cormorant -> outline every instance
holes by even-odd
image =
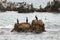
[[[19,25],[19,20],[17,18],[17,22]]]
[[[28,17],[26,17],[26,23],[28,23]]]
[[[38,18],[39,17],[35,16],[36,20],[38,20]]]

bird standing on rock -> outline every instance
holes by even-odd
[[[28,23],[28,17],[26,17],[26,23]]]
[[[17,18],[17,22],[19,25],[19,20]]]
[[[38,20],[38,18],[39,17],[35,16],[36,20]]]

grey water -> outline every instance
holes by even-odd
[[[0,40],[60,40],[60,13],[51,13],[45,12],[41,12],[27,13],[22,13],[24,14],[20,13],[19,13],[11,11],[12,12],[8,11],[6,12],[0,12]],[[45,24],[45,30],[47,31],[39,34],[27,33],[22,33],[12,32],[10,31],[14,28],[14,24],[16,23],[17,18],[18,18],[20,23],[23,22],[25,22],[27,16],[29,20],[29,22],[30,24],[32,20],[35,19],[35,14],[38,18],[39,19],[43,20],[43,21]]]

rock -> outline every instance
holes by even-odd
[[[45,29],[44,24],[42,20],[33,20],[31,24],[31,27],[34,32],[41,32],[45,31]]]
[[[14,31],[21,32],[27,32],[30,27],[30,24],[28,23],[21,23],[19,24],[15,24],[14,29]]]
[[[31,24],[27,22],[29,21],[25,20],[27,21],[23,23],[19,23],[19,21],[16,21],[18,22],[14,25],[14,29],[10,32],[31,32],[36,33],[40,33],[44,31],[45,31],[44,22],[41,20],[35,19],[37,20],[32,20],[32,23]]]

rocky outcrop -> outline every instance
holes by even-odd
[[[47,6],[43,9],[47,12],[60,12],[60,1],[58,0],[53,0],[53,2],[49,3],[51,2],[47,3]]]
[[[29,30],[30,26],[29,22],[27,25],[27,23],[23,23],[17,24],[17,22],[14,26],[14,30],[13,28],[12,33],[13,31],[22,32],[27,32]]]
[[[39,33],[45,31],[44,22],[43,24],[42,20],[32,20],[31,27],[34,32]]]
[[[16,21],[18,22],[14,25],[14,29],[10,32],[31,32],[36,33],[40,33],[44,31],[45,31],[44,22],[42,20],[38,20],[37,16],[36,19],[37,20],[32,20],[32,23],[31,24],[27,22],[27,19],[26,22],[22,23],[17,23],[20,21]]]

